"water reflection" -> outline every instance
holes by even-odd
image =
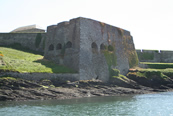
[[[14,102],[0,102],[0,115],[9,116],[13,115],[14,116],[19,116],[25,114],[25,116],[29,116],[33,115],[40,116],[49,116],[47,115],[56,116],[108,116],[156,116],[154,115],[161,116],[168,116],[173,114],[173,93],[171,92],[167,92],[165,93],[153,94],[149,94],[132,96],[128,96],[108,97],[102,97],[84,98],[76,99],[62,100],[58,100],[36,101]]]

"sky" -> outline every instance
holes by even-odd
[[[40,26],[45,29],[50,25],[54,25],[60,22],[67,21],[73,18],[82,17],[93,19],[99,21],[118,27],[122,28],[131,32],[136,49],[143,49],[166,50],[173,50],[173,0],[0,0],[0,33],[6,33],[12,31],[18,27],[36,24]]]

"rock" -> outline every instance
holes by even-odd
[[[6,95],[0,95],[0,101],[13,100],[15,99]]]

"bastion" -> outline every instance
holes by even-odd
[[[75,70],[79,75],[80,80],[99,79],[104,81],[108,81],[111,75],[112,69],[116,69],[120,70],[120,73],[124,75],[127,74],[129,68],[133,67],[138,65],[138,59],[134,45],[132,36],[129,31],[97,21],[90,19],[80,17],[71,20],[67,22],[61,22],[56,25],[48,26],[47,29],[47,37],[44,52],[44,58],[53,61],[58,64],[67,66]]]

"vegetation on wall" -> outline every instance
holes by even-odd
[[[114,47],[110,45],[108,47],[108,51],[114,51]]]
[[[114,69],[114,68],[110,70],[110,77],[117,76],[119,76],[120,72],[118,69]]]
[[[37,49],[38,48],[41,42],[42,38],[42,37],[41,33],[37,33],[35,41],[35,45]]]
[[[123,38],[123,41],[122,42],[124,47],[125,57],[129,58],[128,59],[130,69],[131,68],[137,66],[138,66],[139,60],[138,61],[138,56],[134,47],[132,43],[131,45],[132,38],[131,40],[131,36],[123,36],[122,40]]]
[[[102,35],[104,32],[105,23],[101,22],[100,21],[101,29]]]
[[[114,74],[113,72],[115,71],[112,69],[112,67],[115,67],[117,65],[117,57],[116,57],[115,50],[113,46],[111,47],[110,48],[108,46],[105,46],[106,49],[103,51],[104,52],[104,55],[107,62],[108,68],[110,74],[110,78]],[[111,48],[111,51],[109,49]],[[108,48],[109,48],[109,49]]]
[[[131,68],[137,66],[139,62],[138,57],[136,52],[131,52],[129,55],[128,59],[129,63],[129,67]]]

